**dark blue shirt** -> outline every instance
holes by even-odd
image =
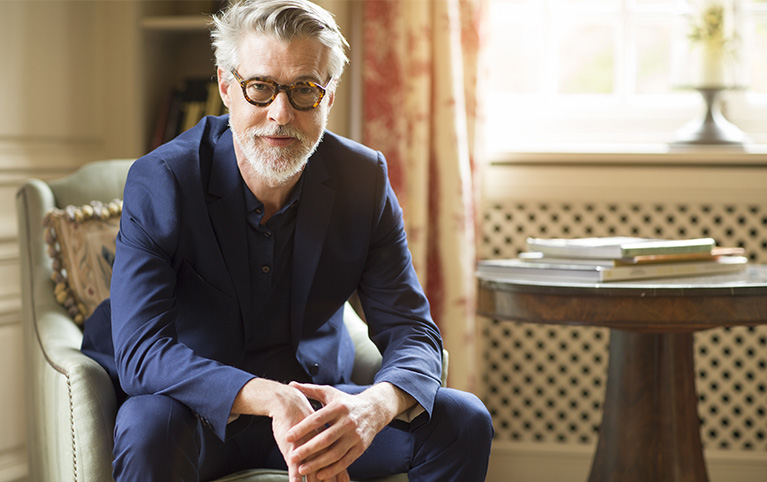
[[[283,382],[294,380],[307,382],[311,380],[297,360],[291,338],[290,317],[290,299],[293,250],[297,209],[302,185],[302,178],[300,178],[284,207],[262,224],[264,213],[264,204],[256,198],[243,181],[244,198],[248,228],[249,263],[252,295],[251,308],[254,338],[250,343],[243,368],[254,375]]]

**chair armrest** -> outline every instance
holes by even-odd
[[[355,360],[351,379],[353,383],[360,385],[368,385],[372,383],[376,374],[381,367],[382,357],[380,352],[373,342],[369,339],[367,327],[366,323],[360,318],[350,303],[346,302],[344,309],[344,322],[350,334],[355,347]],[[443,350],[442,363],[442,372],[441,374],[442,386],[446,386],[448,371],[448,363],[449,359],[447,350]]]
[[[32,402],[29,408],[32,412],[29,436],[33,438],[29,445],[35,447],[36,453],[29,453],[30,465],[35,464],[32,470],[36,479],[45,480],[99,481],[111,479],[111,468],[114,423],[117,407],[114,389],[107,373],[99,364],[82,353],[79,346],[82,336],[79,329],[59,306],[39,313],[34,334],[37,338],[28,349],[28,393]]]
[[[372,383],[376,374],[381,367],[382,359],[381,353],[375,345],[369,338],[366,324],[357,314],[351,304],[347,302],[344,307],[344,321],[355,346],[355,360],[351,378],[352,382],[358,385],[368,385]]]

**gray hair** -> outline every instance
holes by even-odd
[[[211,34],[212,43],[216,59],[216,66],[226,72],[227,78],[231,77],[230,71],[240,66],[239,43],[247,33],[268,35],[287,42],[295,38],[306,37],[315,39],[329,49],[328,74],[337,81],[349,60],[344,49],[348,48],[348,43],[340,31],[332,15],[324,9],[306,0],[245,0],[234,4],[212,17],[213,23]]]

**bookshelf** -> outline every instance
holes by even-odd
[[[137,94],[140,101],[138,122],[142,130],[142,154],[150,149],[156,136],[156,120],[162,116],[162,107],[167,104],[169,93],[175,88],[181,88],[188,79],[206,79],[215,80],[215,67],[214,56],[210,45],[209,28],[210,15],[227,4],[228,0],[196,0],[188,1],[166,0],[132,2],[135,10],[137,30],[135,45],[137,61]],[[329,129],[343,135],[350,135],[352,82],[348,71],[339,86],[328,124]],[[315,0],[333,13],[343,32],[350,38],[353,34],[351,13],[353,1],[349,0]]]
[[[188,113],[182,104],[192,99],[172,99],[173,95],[183,96],[189,79],[215,81],[215,64],[209,38],[209,17],[221,4],[217,1],[154,1],[135,3],[138,10],[138,33],[137,46],[139,54],[139,96],[142,100],[142,109],[140,121],[143,131],[143,152],[148,151],[164,140],[168,140],[190,123],[177,118]],[[205,113],[196,108],[194,115]],[[165,135],[158,123],[165,125]]]

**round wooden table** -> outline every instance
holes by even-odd
[[[589,478],[590,482],[645,482],[649,481],[700,482],[708,480],[701,442],[693,354],[693,332],[713,328],[729,326],[750,326],[767,323],[767,265],[750,265],[741,273],[703,277],[664,279],[626,282],[594,283],[479,279],[479,314],[495,319],[534,323],[600,326],[610,328],[608,373],[602,423]]]

